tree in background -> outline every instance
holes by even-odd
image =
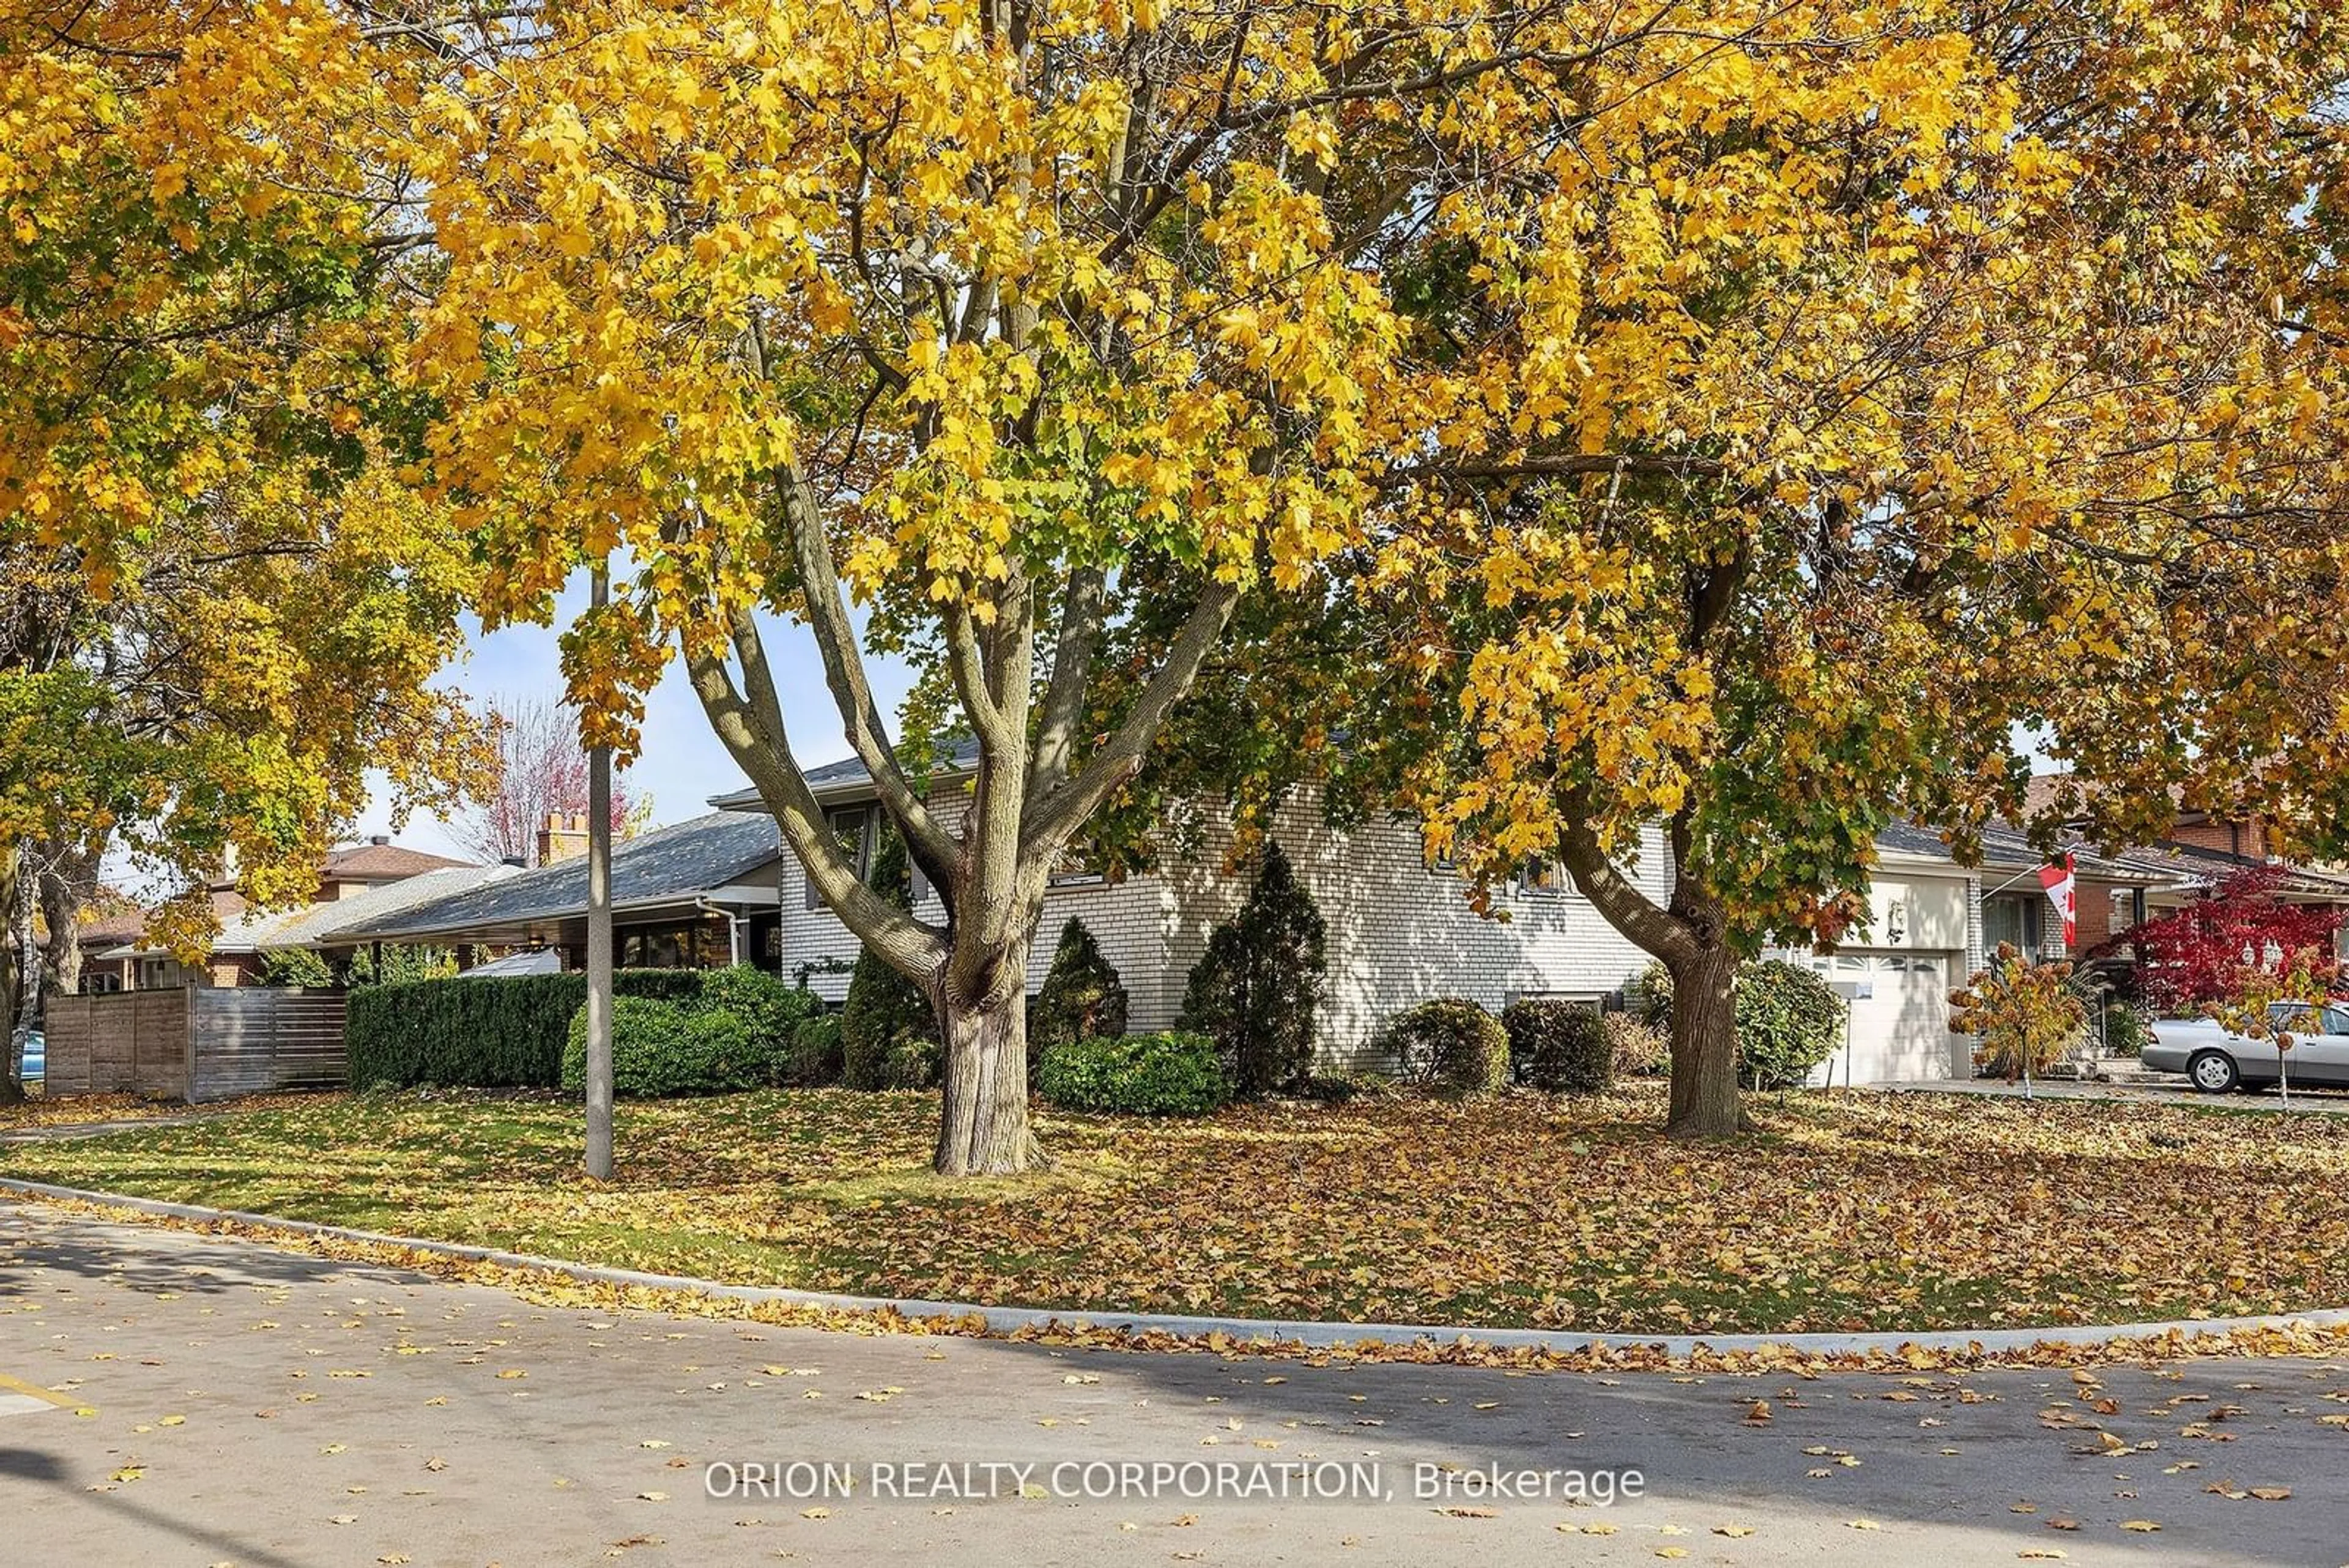
[[[2029,1097],[2031,1085],[2085,1037],[2088,1020],[2085,1003],[2071,982],[2073,966],[2064,962],[2033,964],[2012,943],[2001,942],[1988,966],[1971,976],[1968,985],[1950,992],[1951,1031],[1975,1037],[1974,1062],[2012,1083],[2020,1078]]]
[[[2345,915],[2333,906],[2290,903],[2278,895],[2286,873],[2275,867],[2253,867],[2229,875],[2204,896],[2143,922],[2095,950],[2097,955],[2127,952],[2135,955],[2137,981],[2147,1002],[2167,1016],[2195,1016],[2208,1004],[2234,995],[2244,965],[2264,965],[2310,948],[2330,948]]]
[[[554,701],[543,697],[500,701],[490,707],[485,721],[495,740],[494,782],[448,825],[459,846],[487,864],[514,859],[526,866],[538,864],[539,835],[550,815],[585,815],[588,806],[588,756],[580,741],[576,717]],[[616,841],[635,836],[649,822],[653,800],[630,789],[623,773],[613,778],[610,825]]]
[[[395,811],[450,803],[477,757],[462,708],[428,681],[462,644],[455,618],[474,581],[470,551],[391,472],[414,423],[386,375],[399,332],[387,301],[405,283],[413,245],[377,228],[384,208],[365,194],[377,171],[347,130],[381,104],[355,20],[308,6],[232,4],[189,12],[142,5],[18,6],[0,24],[0,855],[17,873],[11,922],[31,952],[30,906],[43,908],[49,974],[64,976],[94,867],[113,852],[189,890],[160,912],[151,934],[193,957],[211,933],[205,886],[229,868],[261,905],[308,898],[320,857],[368,803],[371,769],[389,775]],[[33,998],[21,982],[1,1098],[21,1092],[16,1067]]]
[[[1215,1041],[1227,1079],[1240,1096],[1259,1096],[1300,1088],[1312,1071],[1317,1040],[1317,1014],[1327,965],[1325,924],[1311,894],[1298,879],[1278,844],[1267,845],[1254,886],[1235,917],[1212,931],[1201,958],[1190,971],[1177,1028],[1204,1033]]]

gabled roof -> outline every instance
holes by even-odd
[[[860,759],[854,756],[802,769],[802,775],[810,789],[819,799],[854,799],[873,788],[870,772]],[[951,779],[973,773],[978,766],[978,744],[975,738],[965,737],[942,749],[933,761],[930,775],[935,780]],[[709,804],[720,810],[764,812],[765,804],[755,786],[709,798]]]
[[[369,842],[330,851],[321,864],[321,880],[385,880],[410,877],[432,871],[471,866],[470,862],[413,849],[394,844]]]
[[[760,812],[721,810],[658,829],[614,846],[611,863],[611,898],[615,909],[689,900],[731,884],[775,859],[781,848],[777,822]],[[575,857],[505,876],[450,896],[430,899],[388,917],[345,927],[337,934],[342,940],[414,940],[585,915],[586,904],[586,857]]]

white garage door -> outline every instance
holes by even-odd
[[[1949,955],[1938,953],[1846,952],[1828,957],[1805,954],[1795,959],[1836,983],[1864,986],[1869,993],[1853,1002],[1849,1046],[1812,1075],[1815,1083],[1852,1081],[1860,1084],[1949,1078],[1959,1074],[1969,1043],[1950,1034],[1948,1028]]]

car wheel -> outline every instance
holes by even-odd
[[[2188,1064],[2187,1073],[2190,1085],[2201,1093],[2218,1094],[2231,1092],[2240,1085],[2240,1072],[2232,1058],[2224,1052],[2207,1050],[2196,1054]]]

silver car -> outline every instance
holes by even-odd
[[[2270,1011],[2276,1028],[2290,1032],[2294,1043],[2286,1055],[2273,1040],[2257,1040],[2229,1032],[2210,1020],[2161,1020],[2151,1024],[2153,1041],[2141,1049],[2140,1063],[2148,1070],[2184,1073],[2193,1089],[2212,1094],[2271,1085],[2287,1075],[2292,1085],[2349,1086],[2349,1005],[2334,1002],[2321,1008],[2322,1033],[2309,1029],[2308,1009],[2294,1003],[2279,1003]]]

